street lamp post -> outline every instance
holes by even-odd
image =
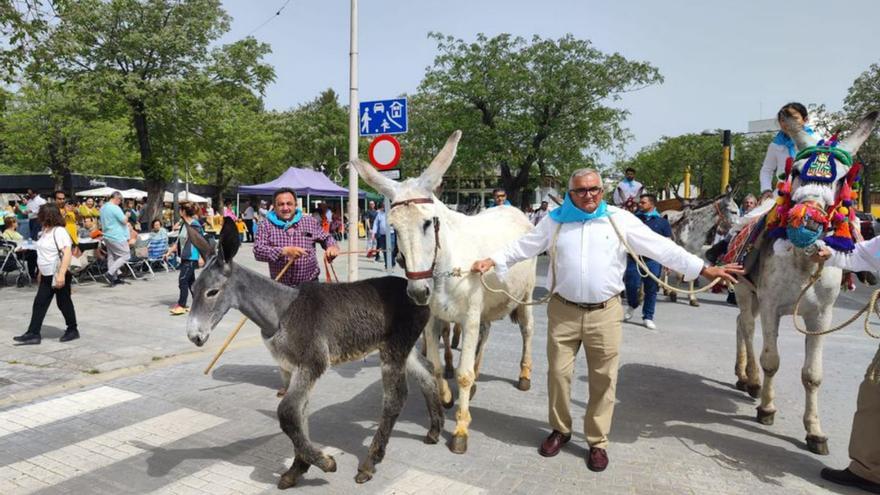
[[[349,117],[349,150],[348,157],[350,161],[358,159],[358,110],[359,106],[358,87],[358,33],[357,29],[358,7],[358,0],[351,0],[350,23],[350,80]],[[359,238],[357,226],[358,218],[358,174],[354,166],[349,166],[349,193],[348,216],[348,248],[349,252],[348,259],[348,281],[352,282],[358,280],[358,242]]]

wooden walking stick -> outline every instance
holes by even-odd
[[[213,359],[204,371],[204,374],[207,375],[223,353],[227,348],[248,319],[245,315],[239,322],[232,332],[228,336],[223,344]],[[277,282],[284,274],[292,264],[295,259],[290,259],[280,272],[277,275],[274,280]]]

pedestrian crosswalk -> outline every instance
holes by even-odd
[[[44,425],[139,398],[139,394],[111,387],[105,386],[98,388],[61,397],[14,409],[0,413],[0,438],[23,430],[37,428]]]
[[[292,462],[288,439],[278,432],[283,447],[258,444],[258,448],[235,449],[226,444],[206,447],[203,439],[189,438],[205,432],[209,437],[223,436],[235,423],[216,415],[188,408],[165,403],[154,410],[167,412],[145,418],[144,405],[157,399],[118,388],[105,386],[14,408],[0,411],[0,495],[21,495],[59,493],[146,493],[150,495],[230,494],[255,495],[274,492],[281,469]],[[394,494],[432,493],[459,493],[477,495],[484,492],[477,487],[448,478],[410,468],[402,474],[384,482],[374,481],[370,492]],[[336,448],[326,447],[324,453],[342,458],[346,454]],[[55,432],[64,430],[72,424],[69,437],[59,438]],[[113,417],[113,427],[103,427],[102,418]],[[207,433],[211,429],[222,425],[226,428]],[[124,421],[127,414],[131,414],[131,424]]]
[[[155,417],[24,460],[0,467],[0,493],[12,493],[26,495],[143,453],[150,447],[159,447],[224,423],[226,419],[184,408]],[[3,491],[5,486],[10,492]]]

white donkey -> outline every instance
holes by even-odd
[[[737,320],[737,358],[736,362],[737,388],[745,389],[755,398],[760,392],[760,404],[757,409],[757,420],[766,425],[773,424],[776,410],[773,378],[779,368],[780,358],[777,346],[779,321],[782,316],[792,314],[799,293],[808,283],[817,266],[803,249],[797,248],[788,240],[778,239],[756,247],[757,259],[749,277],[740,281],[735,287],[740,313]],[[818,392],[822,379],[822,336],[807,336],[805,360],[801,375],[806,394],[804,421],[807,449],[816,454],[828,454],[827,438],[820,426],[818,406]],[[809,158],[805,157],[792,165],[791,199],[793,204],[802,204],[821,211],[820,215],[833,216],[842,182],[850,167],[838,160],[836,174],[830,183],[811,179],[812,168],[803,169]],[[841,269],[825,267],[817,281],[805,295],[801,306],[806,327],[812,331],[821,331],[830,328],[833,305],[840,291]],[[863,119],[855,130],[836,147],[853,155],[870,134],[878,118],[878,112],[872,112]],[[756,316],[760,316],[763,335],[763,348],[759,363],[764,372],[763,385],[755,360],[753,341]],[[815,138],[798,129],[793,138],[799,151],[816,144]]]
[[[392,207],[388,217],[397,234],[398,245],[405,264],[409,297],[418,304],[430,304],[432,317],[426,329],[427,356],[431,360],[444,404],[451,408],[453,402],[451,391],[442,376],[438,348],[438,338],[446,322],[457,323],[463,327],[462,348],[456,376],[459,387],[459,408],[456,416],[457,422],[450,448],[454,453],[464,453],[467,448],[468,427],[470,423],[469,403],[488,335],[489,323],[509,315],[520,325],[523,341],[518,388],[526,391],[530,385],[533,318],[531,307],[518,304],[506,296],[485,291],[478,276],[469,274],[469,268],[475,260],[483,259],[531,230],[532,226],[524,214],[514,207],[493,207],[472,217],[450,210],[432,193],[440,184],[455,155],[461,132],[456,130],[421,176],[398,183],[381,175],[365,162],[359,161],[352,163],[366,182],[391,199]],[[487,284],[494,288],[503,288],[519,300],[530,300],[535,283],[535,259],[515,265],[502,282],[492,273],[486,275]],[[450,276],[456,268],[461,269],[461,276]]]

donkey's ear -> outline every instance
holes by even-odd
[[[383,195],[390,198],[394,198],[398,186],[397,182],[382,175],[370,164],[360,159],[357,159],[349,162],[349,166],[353,166],[361,177],[370,185]]]
[[[241,243],[238,230],[235,222],[229,217],[224,217],[223,224],[219,237],[219,251],[223,260],[227,263],[231,262],[233,258],[237,253]]]
[[[855,129],[844,139],[840,142],[839,146],[854,155],[871,134],[880,116],[880,112],[876,110],[863,117]]]
[[[457,150],[457,146],[462,134],[460,130],[456,130],[450,136],[444,146],[431,163],[419,178],[419,183],[424,187],[432,191],[436,189],[442,181],[443,176],[447,170],[451,165]]]
[[[200,252],[204,254],[206,260],[215,254],[215,250],[198,229],[195,228],[188,224],[184,223],[188,237],[192,243]]]
[[[782,125],[787,134],[792,138],[795,143],[797,150],[801,150],[814,145],[818,142],[818,138],[810,135],[804,129],[795,119],[788,115],[782,116]]]

